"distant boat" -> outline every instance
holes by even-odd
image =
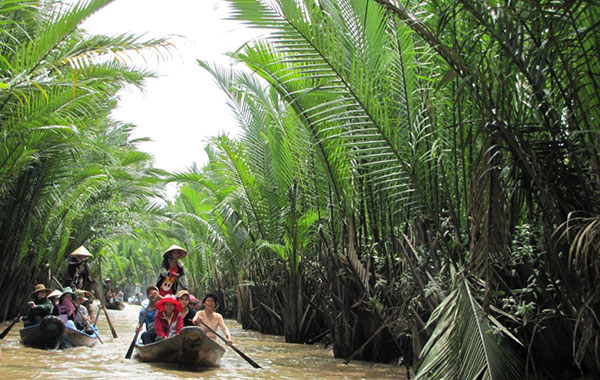
[[[187,326],[182,328],[179,335],[160,341],[144,345],[136,344],[137,353],[137,357],[143,361],[148,362],[164,362],[176,364],[182,364],[211,367],[218,366],[221,358],[225,352],[225,348],[207,336],[202,328],[195,326]]]
[[[99,338],[95,335],[89,335],[79,330],[65,325],[58,317],[52,316],[47,316],[40,324],[29,326],[20,330],[21,343],[30,347],[45,349],[62,349],[72,347],[82,346],[93,347],[97,342]]]
[[[123,302],[119,301],[117,301],[110,303],[106,303],[106,307],[107,309],[118,310],[122,310],[125,308],[125,304]]]

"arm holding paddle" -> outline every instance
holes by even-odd
[[[132,355],[135,344],[143,326],[147,314],[149,310],[150,305],[148,305],[144,310],[139,322],[136,326],[136,329],[134,337],[131,343],[125,356],[126,359],[130,359]]]
[[[215,307],[218,305],[217,302],[218,297],[214,294],[208,293],[204,298],[202,302],[205,309],[197,312],[197,313],[192,322],[197,325],[202,325],[208,331],[221,339],[239,355],[251,365],[255,368],[263,368],[259,365],[239,349],[233,345],[229,331],[225,325],[222,316],[218,313],[214,312]],[[219,327],[227,334],[227,339],[214,330]],[[215,326],[215,329],[208,325],[212,320],[212,325]]]
[[[220,327],[226,337],[223,340],[230,346],[233,344],[230,333],[228,329],[224,323],[222,316],[220,314],[216,316],[218,319],[218,323],[217,328]],[[201,312],[197,312],[193,319],[193,323],[200,326],[205,329],[218,336],[214,329],[210,328],[204,320]]]
[[[97,282],[94,281],[93,284],[96,295],[100,302],[100,304],[105,315],[111,331],[113,338],[118,338],[117,332],[116,331],[111,321],[105,306],[104,301],[102,295],[99,290]],[[93,280],[89,266],[87,262],[85,262],[85,265],[88,271],[90,278]]]
[[[198,322],[198,323],[203,325],[206,329],[214,334],[222,340],[224,341],[239,355],[251,365],[255,368],[262,368],[261,366],[232,344],[231,339],[227,339],[218,333],[204,322],[201,318],[198,319],[194,318],[194,323]]]

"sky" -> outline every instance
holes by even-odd
[[[156,79],[146,80],[144,93],[137,89],[129,89],[120,93],[121,97],[118,107],[112,114],[113,118],[137,125],[132,138],[148,137],[153,141],[139,145],[140,149],[153,155],[156,167],[172,171],[183,171],[195,163],[200,167],[207,162],[204,146],[207,137],[225,133],[232,137],[239,133],[235,118],[227,104],[225,94],[219,89],[209,73],[196,64],[197,59],[228,66],[231,60],[223,54],[235,50],[258,33],[232,20],[225,20],[229,13],[227,3],[222,0],[116,0],[90,17],[81,26],[90,33],[114,35],[129,33],[154,38],[176,35],[171,41],[175,46],[168,61],[159,61],[155,58],[147,61],[139,61],[161,76]]]

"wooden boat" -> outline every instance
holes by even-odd
[[[137,355],[142,361],[151,362],[163,362],[211,367],[218,366],[221,358],[225,352],[225,348],[207,336],[202,328],[195,326],[187,326],[182,328],[179,335],[161,341],[143,345],[136,344]]]
[[[58,317],[52,316],[47,316],[40,324],[29,326],[20,330],[21,342],[25,345],[36,348],[47,349],[62,349],[72,347],[83,346],[92,347],[97,343],[98,339],[97,335],[92,336],[76,329],[65,325]]]
[[[107,309],[116,310],[122,310],[125,308],[125,304],[122,302],[120,301],[116,301],[111,303],[106,303],[106,307]]]

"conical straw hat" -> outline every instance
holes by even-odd
[[[69,255],[74,256],[82,256],[91,257],[92,255],[84,246],[80,246]]]
[[[169,253],[172,251],[179,250],[183,252],[183,255],[179,258],[182,259],[189,253],[185,250],[185,249],[179,246],[175,245],[171,245],[165,252],[163,255],[164,258],[166,258],[170,257]]]

